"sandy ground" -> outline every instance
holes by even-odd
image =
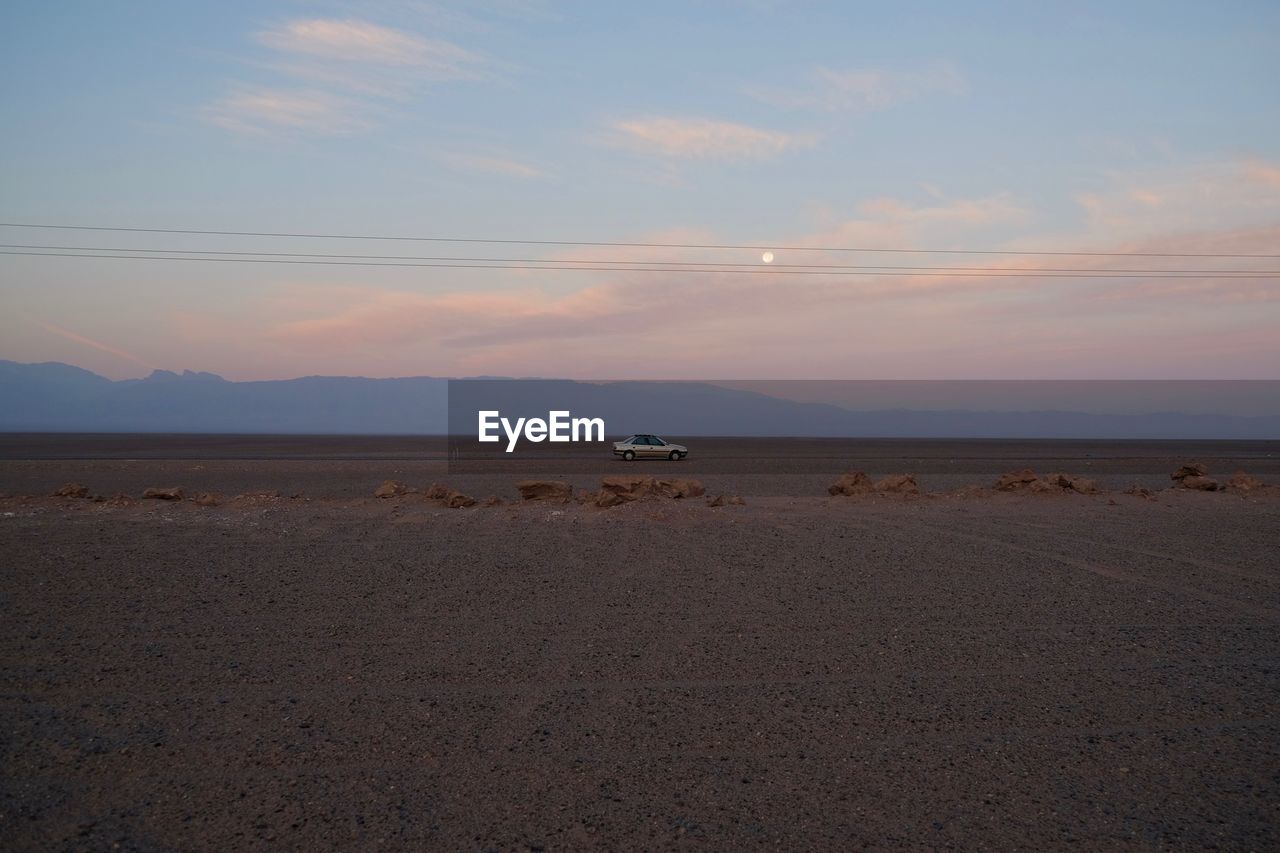
[[[307,461],[217,450],[197,459],[31,459],[0,443],[0,653],[2,748],[0,834],[7,849],[448,849],[921,847],[1196,846],[1267,849],[1280,843],[1280,488],[1247,494],[1162,491],[1153,500],[1127,495],[1013,495],[952,489],[993,479],[1018,451],[965,446],[876,450],[871,473],[916,469],[931,496],[828,498],[820,489],[845,467],[829,459],[741,462],[701,475],[712,487],[744,495],[747,506],[710,508],[700,500],[634,503],[611,509],[538,503],[450,510],[416,496],[382,501],[367,496],[382,478],[440,479],[441,464],[382,452]],[[1135,480],[1163,486],[1179,446],[1140,453],[1054,444],[1021,451],[1038,468],[1086,473],[1116,488]],[[233,493],[273,487],[284,497],[239,499],[208,509],[189,502],[75,500],[41,497],[71,479],[107,495],[160,484]],[[1274,483],[1275,446],[1194,448],[1221,475],[1241,463]],[[515,496],[508,474],[454,471],[466,491]]]

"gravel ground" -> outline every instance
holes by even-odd
[[[692,476],[745,496],[748,505],[710,508],[700,500],[639,502],[611,509],[535,503],[450,510],[416,496],[382,501],[367,496],[382,478],[441,479],[443,463],[399,458],[234,459],[224,446],[200,459],[27,459],[0,444],[0,492],[43,496],[70,479],[108,495],[160,484],[233,493],[272,487],[286,496],[245,498],[207,509],[187,502],[0,497],[0,756],[0,836],[6,849],[435,849],[987,847],[993,848],[1210,846],[1273,850],[1280,842],[1280,492],[1041,495],[953,492],[918,497],[829,498],[820,491],[858,451],[784,465],[770,460]],[[917,469],[928,490],[994,480],[1015,454],[938,446],[866,455],[873,473]],[[1022,455],[1036,467],[1164,486],[1178,446],[1144,454],[1049,445]],[[1274,446],[1192,448],[1219,474],[1239,463],[1274,483]],[[453,482],[475,493],[515,494],[508,473],[453,471]]]

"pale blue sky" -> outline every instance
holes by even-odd
[[[540,3],[511,0],[495,4],[244,2],[6,3],[0,15],[0,218],[7,222],[538,239],[951,248],[1190,251],[1280,254],[1280,7],[1273,3]],[[0,358],[71,361],[119,378],[156,366],[258,378],[314,373],[879,378],[1277,378],[1278,280],[1122,280],[850,279],[289,267],[0,256]],[[3,243],[242,250],[534,256],[514,247],[208,239],[2,228]],[[757,261],[743,253],[559,249],[560,258]],[[777,259],[826,264],[832,256],[806,251]],[[897,262],[947,264],[948,256],[909,256]]]

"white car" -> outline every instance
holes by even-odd
[[[637,434],[619,442],[614,442],[613,454],[627,461],[631,461],[637,458],[665,458],[675,462],[688,456],[688,449],[684,446],[667,442],[657,436],[649,434]]]

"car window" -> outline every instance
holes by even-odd
[[[651,443],[649,438],[646,436],[638,436],[635,443],[638,445],[648,445]]]
[[[661,446],[666,444],[666,442],[660,438],[656,436],[650,436],[650,443],[654,445]]]

